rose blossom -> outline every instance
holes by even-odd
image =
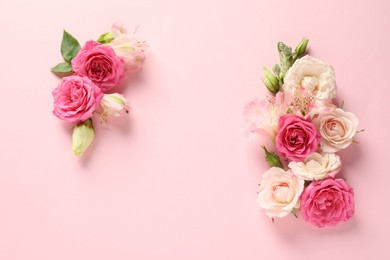
[[[336,94],[336,89],[335,76],[333,68],[329,65],[322,61],[313,57],[307,55],[297,60],[287,72],[284,78],[284,82],[283,89],[288,92],[295,96],[302,90],[308,93],[312,94],[315,99],[331,99],[335,98]]]
[[[96,85],[104,91],[108,90],[115,86],[119,85],[124,76],[124,62],[121,58],[117,57],[114,51],[110,46],[104,45],[94,41],[88,41],[72,61],[72,68],[76,75],[86,76],[92,80]]]
[[[333,226],[342,221],[346,221],[352,217],[354,213],[354,203],[353,190],[341,179],[328,178],[321,181],[313,181],[304,191],[301,196],[301,210],[302,216],[305,221],[309,222],[318,227]]]
[[[299,198],[304,188],[304,181],[301,179],[299,179],[288,171],[287,172],[280,168],[276,167],[272,167],[263,174],[257,199],[259,206],[264,209],[267,216],[270,217],[283,217],[287,215],[295,208],[299,206],[298,203]]]
[[[276,146],[279,153],[283,156],[291,160],[296,161],[302,161],[310,154],[316,151],[318,147],[321,137],[314,125],[309,119],[305,119],[299,116],[291,114],[286,114],[279,119],[279,125],[280,129],[276,137]]]
[[[326,113],[321,113],[313,119],[313,122],[316,126],[320,133],[322,137],[321,144],[321,148],[324,152],[329,153],[334,153],[349,146],[353,141],[353,139],[357,131],[358,123],[359,123],[357,117],[353,113],[347,112],[339,108],[334,110]]]
[[[274,96],[268,97],[268,99],[261,100],[256,99],[249,103],[244,109],[244,118],[246,122],[248,128],[251,133],[256,132],[260,130],[264,130],[274,141],[278,128],[278,121],[281,116],[286,114],[291,104],[292,96],[287,93],[278,92],[274,98]]]
[[[75,75],[74,76],[64,77],[59,86],[52,91],[52,93],[54,100],[54,107],[53,114],[59,118],[67,121],[71,123],[77,123],[82,122],[93,116],[93,113],[99,106],[104,93],[88,78]]]
[[[316,180],[320,180],[325,178],[329,176],[333,176],[337,174],[341,167],[341,163],[339,155],[334,154],[325,154],[313,153],[307,156],[303,162],[290,162],[288,166],[291,170],[293,174],[302,179],[309,181]]]

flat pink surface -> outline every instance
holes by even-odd
[[[0,260],[71,260],[183,259],[190,260],[213,259],[389,259],[388,238],[390,231],[389,188],[389,88],[390,2],[386,0],[356,1],[280,1],[165,0],[57,1],[20,1],[0,0],[0,51],[1,124],[0,133]],[[245,134],[242,110],[246,103],[256,97],[262,97],[267,93],[260,80],[262,66],[271,66],[278,61],[276,42],[282,41],[295,46],[303,36],[309,37],[310,54],[333,65],[337,76],[339,100],[345,100],[345,108],[358,116],[365,133],[358,136],[360,142],[341,154],[344,164],[344,176],[355,191],[356,213],[352,220],[333,228],[319,229],[301,220],[288,217],[272,223],[257,206],[256,193],[261,174],[267,167],[260,150],[263,138],[248,138]],[[138,35],[150,43],[142,78],[129,86],[124,92],[133,106],[132,116],[111,122],[108,128],[97,126],[95,144],[84,158],[77,158],[71,152],[71,128],[53,116],[51,91],[60,81],[48,70],[61,60],[59,49],[63,29],[69,30],[82,43],[110,29],[111,23],[121,20],[130,30],[140,25]]]

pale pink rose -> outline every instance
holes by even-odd
[[[89,78],[100,88],[105,92],[115,86],[119,85],[125,74],[124,67],[124,61],[116,55],[114,51],[110,46],[104,45],[94,41],[88,41],[72,61],[72,68],[76,75],[85,76]]]
[[[63,120],[73,123],[80,123],[92,117],[93,113],[99,106],[103,96],[103,92],[88,78],[75,75],[75,76],[64,77],[58,87],[53,90],[52,92],[54,100],[54,107],[53,114]]]
[[[303,162],[290,162],[288,166],[291,170],[293,174],[302,179],[309,181],[316,180],[320,180],[330,176],[334,177],[338,173],[341,168],[341,164],[340,157],[335,154],[320,154],[315,152],[307,156]]]
[[[287,215],[295,208],[299,207],[298,201],[301,194],[304,188],[304,181],[300,179],[295,176],[288,170],[287,172],[280,168],[276,167],[272,167],[263,174],[257,199],[259,206],[264,209],[267,216],[270,217],[283,217]]]
[[[278,92],[275,97],[273,96],[268,97],[266,100],[261,100],[256,99],[245,106],[244,111],[244,119],[247,125],[249,131],[253,133],[255,132],[264,131],[274,140],[276,135],[278,131],[278,121],[281,116],[286,114],[291,104],[292,100],[292,96],[281,92]]]
[[[304,220],[318,227],[334,226],[342,221],[346,221],[352,217],[354,213],[354,196],[352,188],[347,185],[342,179],[327,178],[321,181],[313,181],[303,192],[301,196],[301,213]]]
[[[322,137],[321,144],[321,148],[324,152],[329,153],[334,153],[342,149],[346,148],[352,143],[357,132],[357,128],[359,122],[357,118],[353,113],[347,112],[339,108],[332,111],[324,113],[320,113],[317,117],[314,117],[313,122],[316,126],[320,133]]]
[[[310,154],[316,151],[320,142],[321,137],[314,125],[309,119],[305,119],[299,116],[291,114],[286,114],[279,119],[279,125],[280,129],[276,137],[276,146],[279,154],[288,159],[294,161],[302,161]]]
[[[113,48],[117,56],[123,58],[127,71],[131,72],[135,72],[142,69],[143,62],[145,58],[145,50],[149,47],[147,43],[136,38],[135,34],[128,34],[123,24],[119,23],[114,23],[111,30],[114,38],[108,45]]]

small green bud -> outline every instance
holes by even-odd
[[[278,78],[273,75],[271,71],[270,71],[265,67],[263,68],[264,78],[261,79],[269,91],[275,94],[279,91],[279,85]]]
[[[265,157],[266,160],[270,166],[282,168],[283,170],[283,166],[278,155],[274,153],[269,152],[266,148],[267,147],[263,146],[262,147],[264,151],[266,156]]]
[[[307,38],[303,38],[303,39],[298,45],[295,49],[294,58],[295,61],[297,58],[305,53],[308,43],[309,40]]]
[[[98,38],[97,42],[102,43],[100,44],[105,44],[109,43],[113,40],[115,39],[115,38],[112,33],[113,32],[106,32],[108,33],[104,33]]]
[[[73,131],[72,140],[73,138],[72,145],[73,153],[77,156],[82,156],[84,153],[92,143],[94,138],[94,130],[93,126],[92,121],[91,119],[87,119],[87,120],[81,123],[80,123],[74,127]]]

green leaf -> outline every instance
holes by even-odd
[[[262,146],[263,149],[265,153],[265,158],[269,165],[273,167],[278,167],[283,169],[283,166],[278,155],[274,153],[268,151],[266,147],[264,146]]]
[[[282,42],[279,42],[277,46],[280,58],[280,62],[281,70],[280,78],[282,81],[283,82],[284,77],[289,68],[292,66],[293,62],[293,56],[291,47],[290,47],[286,45]]]
[[[67,62],[64,62],[57,64],[55,67],[51,68],[51,71],[55,73],[67,73],[72,72],[72,65],[71,67],[70,63]]]
[[[64,30],[63,35],[61,46],[61,54],[65,61],[70,62],[77,54],[80,50],[80,48],[81,48],[79,43],[74,37]]]

